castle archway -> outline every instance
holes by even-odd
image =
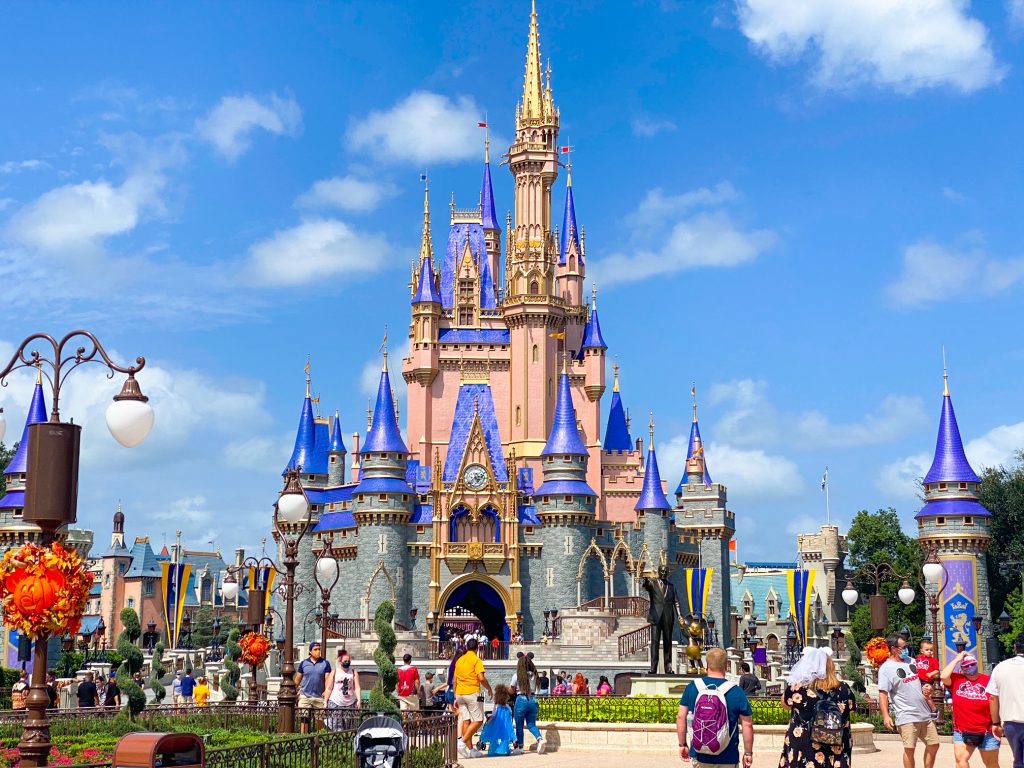
[[[441,607],[441,627],[450,632],[461,630],[477,629],[486,635],[489,641],[496,638],[503,643],[502,648],[506,648],[511,635],[511,629],[506,621],[510,613],[510,601],[506,590],[499,584],[490,579],[476,574],[470,577],[452,583],[442,594],[439,602]]]

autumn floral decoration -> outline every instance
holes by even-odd
[[[50,547],[42,547],[33,543],[27,543],[18,548],[7,551],[0,560],[0,590],[5,624],[33,639],[48,635],[77,634],[88,600],[94,577],[86,568],[83,559],[75,550],[66,548],[58,541]]]
[[[263,665],[266,661],[269,653],[270,643],[268,639],[263,635],[257,632],[250,632],[239,641],[242,651],[240,659],[241,663],[252,665],[258,667]]]
[[[890,657],[890,652],[887,640],[881,637],[874,637],[864,646],[864,653],[877,669]]]

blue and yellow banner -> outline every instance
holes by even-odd
[[[787,572],[787,579],[789,594],[789,599],[797,635],[798,642],[802,647],[808,644],[811,615],[813,587],[815,573],[811,571],[794,569]]]
[[[172,648],[177,648],[186,594],[192,567],[192,564],[182,563],[177,564],[165,561],[161,563],[161,594],[164,618],[164,624],[167,630],[168,640]]]
[[[269,612],[273,587],[277,572],[273,566],[266,566],[260,567],[250,566],[248,570],[247,582],[243,585],[245,589],[249,589],[251,584],[253,588],[264,590],[264,595],[263,616]]]
[[[714,568],[690,568],[685,570],[685,584],[687,597],[691,614],[695,616],[704,616],[713,574]]]

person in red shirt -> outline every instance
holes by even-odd
[[[922,685],[934,685],[939,677],[940,669],[938,660],[935,656],[933,643],[928,640],[922,640],[919,650],[915,665],[917,669],[917,673]],[[935,711],[935,703],[929,696],[928,703],[932,710]]]
[[[397,692],[401,711],[418,711],[420,707],[420,677],[418,669],[412,665],[412,657],[408,653],[403,656],[403,666],[398,669]]]
[[[997,768],[1000,739],[994,735],[988,695],[986,691],[990,675],[980,674],[978,659],[964,651],[957,654],[941,672],[941,682],[950,689],[952,695],[953,733],[954,754],[957,766],[967,766],[971,756],[977,749],[986,768]]]

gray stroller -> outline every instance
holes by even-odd
[[[378,715],[365,720],[357,730],[354,740],[354,747],[357,760],[356,768],[401,768],[402,759],[408,747],[408,739],[400,721],[392,717],[382,715]]]

